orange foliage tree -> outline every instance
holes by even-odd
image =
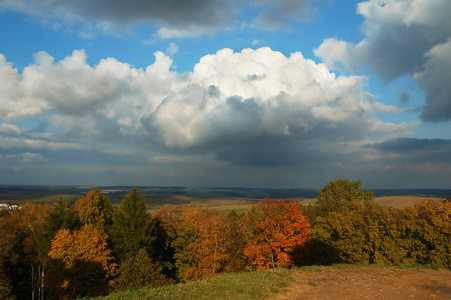
[[[222,273],[231,272],[238,272],[243,270],[246,264],[245,260],[244,249],[247,241],[247,237],[243,220],[239,216],[233,217],[229,217],[224,214],[219,214],[214,211],[203,209],[199,209],[193,224],[196,230],[197,239],[187,247],[196,266],[192,270],[195,275],[191,278],[198,279],[212,277]]]
[[[177,269],[177,278],[181,281],[190,281],[212,277],[225,272],[235,272],[241,270],[244,266],[244,256],[243,252],[244,244],[244,240],[241,233],[239,226],[242,222],[237,215],[237,219],[229,218],[224,215],[220,215],[214,211],[190,205],[164,205],[157,213],[155,217],[171,226],[174,232],[172,237],[171,244],[174,250],[174,258]]]
[[[276,268],[276,266],[285,267],[293,266],[295,262],[300,262],[299,252],[303,245],[309,238],[309,228],[310,226],[302,212],[301,205],[295,202],[291,202],[287,204],[284,200],[273,200],[266,198],[259,203],[248,215],[254,237],[252,242],[243,251],[251,263],[259,269]]]
[[[108,281],[112,276],[117,264],[113,263],[112,251],[107,248],[107,244],[105,236],[100,233],[99,230],[90,225],[86,225],[80,230],[76,231],[72,234],[69,230],[65,229],[60,230],[52,241],[52,246],[48,255],[52,259],[49,263],[49,273],[46,279],[46,285],[49,289],[49,298],[62,299],[72,299],[76,296],[90,296],[90,297],[107,294],[110,282]]]
[[[185,211],[184,216],[185,222],[190,223],[194,226],[196,234],[196,238],[187,248],[194,263],[192,266],[184,270],[184,276],[187,281],[196,280],[214,276],[222,272],[229,258],[228,251],[230,241],[227,237],[226,224],[221,216],[209,210],[201,208],[195,208]]]

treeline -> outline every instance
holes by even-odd
[[[305,244],[304,254],[307,261],[312,264],[351,263],[366,264],[428,264],[451,267],[451,202],[447,201],[439,202],[429,201],[404,209],[397,209],[387,206],[382,206],[374,202],[374,193],[370,191],[365,192],[360,181],[351,182],[347,180],[340,179],[329,183],[322,189],[317,203],[308,207],[303,212],[309,216],[312,228],[309,242]]]
[[[196,280],[231,272],[237,272],[268,268],[299,266],[309,264],[351,263],[376,264],[434,264],[451,267],[451,203],[426,202],[408,209],[395,209],[374,203],[374,193],[363,189],[360,182],[340,179],[329,183],[321,190],[317,203],[307,206],[294,202],[265,199],[243,215],[233,211],[227,214],[191,205],[164,205],[153,216],[149,212],[144,198],[135,187],[115,208],[99,188],[84,195],[72,206],[60,199],[55,205],[45,205],[28,202],[19,210],[0,215],[0,299],[73,299],[77,297],[105,295],[115,291],[159,286]]]

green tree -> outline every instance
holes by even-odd
[[[164,273],[164,268],[160,263],[153,260],[148,254],[146,250],[143,248],[138,251],[139,252],[121,263],[117,271],[118,276],[115,281],[117,290],[137,289],[145,287],[157,287],[173,283],[173,280],[167,278]]]
[[[176,229],[175,236],[171,242],[171,246],[174,250],[174,263],[176,270],[176,281],[186,282],[188,278],[185,275],[184,271],[189,268],[193,266],[195,262],[191,256],[191,252],[188,248],[189,245],[193,243],[196,239],[196,231],[193,225],[185,223],[181,223]]]
[[[173,278],[180,282],[185,282],[189,280],[185,271],[194,266],[195,262],[188,247],[195,242],[197,238],[196,229],[193,223],[193,218],[195,209],[192,204],[186,205],[172,205],[168,204],[159,209],[155,216],[157,219],[161,221],[167,232],[167,242],[169,243],[168,252],[172,254],[173,260]]]
[[[330,212],[324,217],[318,217],[312,232],[312,241],[306,245],[306,255],[312,264],[326,264],[338,262],[343,263],[378,264],[411,264],[415,263],[424,264],[433,264],[451,267],[451,204],[428,201],[410,208],[402,209],[396,209],[389,207],[382,207],[373,201],[355,203],[352,208],[345,211],[335,212]]]
[[[374,200],[374,191],[369,191],[365,192],[365,191],[360,180],[352,181],[347,180],[349,179],[340,179],[328,182],[325,187],[321,189],[320,194],[318,197],[318,205],[320,209],[320,212],[324,215],[330,212],[335,211],[336,212],[344,210],[351,207],[356,202],[365,202]]]
[[[156,249],[156,245],[159,244],[158,233],[160,232],[159,223],[148,211],[145,199],[138,191],[135,186],[130,193],[126,196],[120,204],[118,209],[113,213],[113,224],[109,233],[113,246],[116,257],[120,262],[137,254],[140,249],[144,248],[151,257],[158,257],[160,249]]]
[[[308,218],[311,225],[314,225],[318,216],[326,217],[330,212],[341,212],[349,210],[352,210],[358,206],[358,203],[365,202],[374,202],[374,191],[365,191],[360,180],[352,181],[345,179],[339,179],[337,180],[328,182],[325,187],[320,190],[320,194],[317,198],[317,202],[304,208],[304,213]]]

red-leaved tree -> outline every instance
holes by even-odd
[[[301,204],[294,202],[287,203],[283,200],[273,200],[266,198],[259,203],[248,215],[253,236],[253,240],[244,250],[245,255],[247,256],[250,263],[254,265],[258,269],[276,268],[276,266],[285,267],[289,267],[300,261],[300,250],[309,237],[310,226],[302,212]]]

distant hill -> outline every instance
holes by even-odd
[[[412,195],[420,196],[443,197],[451,197],[451,189],[434,189],[424,188],[421,188],[417,189],[377,189],[373,190],[375,193],[376,197],[389,196],[403,196]]]
[[[150,199],[154,199],[160,202],[171,196],[182,196],[187,198],[202,199],[217,199],[244,198],[252,200],[259,200],[267,197],[275,199],[281,198],[286,199],[312,199],[318,197],[320,190],[318,189],[301,188],[293,189],[259,188],[231,187],[195,187],[197,188],[178,186],[167,187],[153,186],[137,186],[139,192]],[[0,185],[0,201],[22,201],[26,200],[49,201],[53,201],[57,199],[59,195],[63,196],[67,201],[74,201],[81,195],[95,188],[94,186],[69,186],[47,185]],[[451,198],[451,189],[433,189],[424,188],[420,189],[378,189],[374,190],[376,197],[391,196],[410,196],[433,197]],[[100,186],[103,192],[108,195],[113,203],[118,203],[122,200],[123,196],[129,193],[133,187],[131,186]]]

